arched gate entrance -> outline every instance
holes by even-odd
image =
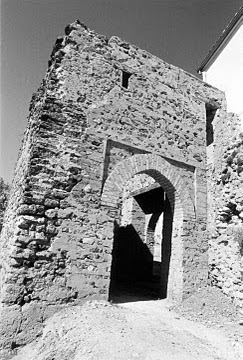
[[[104,185],[102,196],[102,205],[117,209],[117,215],[115,220],[114,241],[112,257],[110,296],[122,284],[134,289],[141,287],[149,294],[156,298],[163,298],[167,297],[173,300],[181,300],[183,284],[183,250],[184,222],[189,221],[195,221],[194,205],[186,186],[178,170],[163,158],[157,155],[149,154],[139,154],[131,157],[117,164],[115,168],[108,177]],[[157,251],[159,243],[160,254],[156,253],[156,236],[161,239],[157,243]]]

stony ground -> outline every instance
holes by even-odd
[[[82,306],[66,309],[56,314],[46,322],[43,334],[34,342],[26,346],[14,356],[13,360],[128,360],[136,359],[147,360],[220,360],[236,360],[243,359],[243,326],[240,317],[232,303],[218,289],[207,288],[198,291],[196,294],[179,306],[175,307],[163,300],[151,301],[134,301],[137,299],[128,296],[121,299],[119,304],[111,304],[107,302],[100,302],[96,301],[88,302]]]

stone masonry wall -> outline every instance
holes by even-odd
[[[243,266],[243,175],[243,135],[241,131],[241,127],[240,118],[233,114],[227,114],[229,115],[219,122],[216,116],[214,127],[215,127],[215,141],[213,161],[209,162],[208,173],[208,224],[211,235],[209,242],[209,267],[210,283],[221,288],[225,294],[232,298],[237,305],[242,308],[243,304],[243,288],[242,284]]]
[[[108,298],[114,221],[120,216],[119,208],[101,204],[101,195],[106,179],[119,162],[139,154],[153,153],[166,160],[168,165],[183,182],[194,205],[193,220],[184,221],[184,248],[180,250],[183,257],[185,290],[183,294],[189,294],[205,281],[207,258],[206,207],[206,116],[205,103],[218,108],[219,117],[225,116],[225,97],[220,91],[209,86],[191,75],[116,37],[108,39],[91,31],[78,21],[65,28],[65,35],[56,40],[46,76],[40,88],[32,99],[28,126],[16,169],[14,183],[1,237],[1,346],[8,350],[22,345],[36,336],[45,318],[66,304],[76,304],[91,298]],[[123,83],[129,73],[128,84]]]

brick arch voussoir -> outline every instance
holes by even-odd
[[[147,170],[148,163],[147,156],[142,155],[136,155],[132,156],[133,163],[135,171],[134,176],[137,173],[143,172],[146,168]]]
[[[195,219],[195,210],[194,206],[193,201],[185,183],[181,177],[181,176],[171,165],[167,163],[165,159],[157,157],[159,158],[155,166],[156,170],[166,178],[166,180],[160,180],[161,184],[164,184],[164,188],[169,195],[171,191],[171,183],[175,191],[175,197],[174,201],[178,204],[181,203],[182,209],[183,207],[184,218],[189,219]],[[170,182],[169,186],[167,182]]]
[[[157,155],[151,154],[138,154],[130,157],[130,158],[123,160],[118,163],[105,182],[101,198],[101,203],[116,207],[122,190],[129,179],[139,173],[146,173],[154,178],[165,190],[172,205],[173,203],[183,211],[184,217],[186,219],[190,219],[195,218],[195,214],[193,202],[187,189],[186,183],[183,180],[178,172],[164,159]]]

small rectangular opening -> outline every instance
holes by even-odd
[[[129,82],[129,78],[130,78],[132,74],[128,72],[124,71],[122,71],[122,87],[127,88],[128,88]]]
[[[217,109],[210,104],[206,104],[206,144],[207,146],[211,145],[214,141],[214,135],[213,122]]]

